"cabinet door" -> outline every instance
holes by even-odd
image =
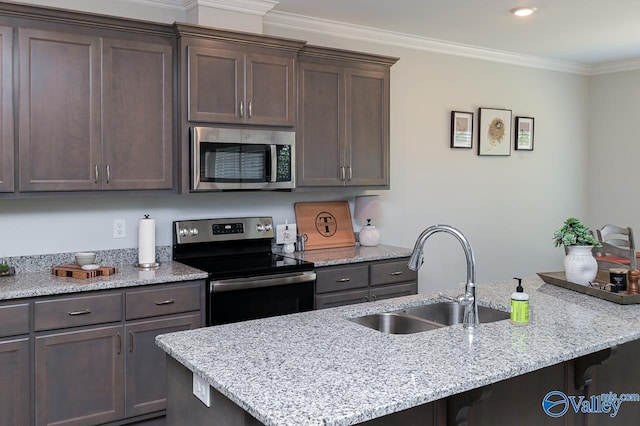
[[[0,27],[0,58],[1,62],[0,67],[0,192],[14,192],[14,146],[13,107],[13,56],[12,52],[13,40],[13,32],[12,28],[6,27]]]
[[[19,28],[19,77],[20,81],[19,108],[19,191],[32,191],[92,190],[99,188],[98,174],[101,167],[100,100],[100,38],[85,35],[41,30]]]
[[[346,110],[347,114],[346,123],[346,139],[347,147],[345,163],[348,167],[347,174],[347,185],[372,186],[389,186],[389,80],[387,71],[363,70],[349,68],[346,72]]]
[[[371,289],[371,295],[370,297],[372,301],[380,300],[410,295],[417,294],[417,282],[411,282],[402,284],[381,286],[377,287]]]
[[[294,55],[285,56],[254,54],[248,54],[246,58],[247,105],[246,120],[247,124],[255,124],[285,126],[294,126],[295,103],[294,66],[295,62]]]
[[[155,343],[155,337],[160,334],[181,331],[201,327],[200,313],[184,316],[160,319],[155,319],[131,324],[126,326],[127,343],[126,348],[126,416],[130,417],[160,411],[166,409],[166,378],[165,369],[166,355]]]
[[[36,425],[64,425],[97,424],[122,419],[124,412],[124,367],[122,351],[121,326],[112,326],[37,336],[35,340],[35,409]]]
[[[157,43],[105,39],[103,43],[103,180],[103,188],[117,190],[154,189],[171,189],[173,185],[173,124],[172,46],[169,41],[162,40]]]
[[[329,65],[300,62],[299,67],[299,94],[298,131],[296,147],[297,171],[296,179],[298,187],[321,186],[343,186],[344,182],[341,178],[344,173],[344,117],[341,94],[343,90],[344,76],[341,68]]]
[[[230,123],[235,124],[243,122],[246,108],[244,104],[245,91],[244,80],[244,53],[239,51],[191,46],[187,46],[188,65],[187,63],[188,121],[195,121],[217,123]]]
[[[21,426],[30,424],[30,371],[29,340],[26,338],[13,340],[0,341],[0,374],[2,386],[0,386],[0,424],[8,426]]]

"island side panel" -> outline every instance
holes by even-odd
[[[167,380],[167,408],[166,412],[167,426],[197,425],[202,426],[259,426],[264,425],[216,390],[210,387],[211,407],[204,405],[193,393],[192,383],[193,373],[173,358],[167,354],[166,366]]]

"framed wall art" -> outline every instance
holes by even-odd
[[[534,117],[515,117],[515,150],[525,150],[531,151],[533,150],[534,136]]]
[[[451,137],[450,148],[472,148],[473,128],[473,113],[471,112],[451,111]]]
[[[512,111],[505,109],[479,108],[478,145],[478,155],[485,156],[509,156],[511,152],[511,125]]]

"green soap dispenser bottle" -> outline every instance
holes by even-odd
[[[521,284],[521,278],[517,278],[513,278],[518,281],[516,292],[512,293],[511,298],[511,314],[510,318],[512,323],[518,325],[523,325],[528,324],[529,320],[529,297],[527,293],[525,293]]]

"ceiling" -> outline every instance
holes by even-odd
[[[512,53],[584,65],[597,65],[640,58],[640,0],[365,0],[277,0],[278,4],[271,10],[276,13],[292,14],[366,27],[370,27],[431,40],[444,41],[457,45],[466,45],[488,50]],[[509,13],[510,9],[521,6],[535,6],[539,10],[528,18],[518,18]]]

